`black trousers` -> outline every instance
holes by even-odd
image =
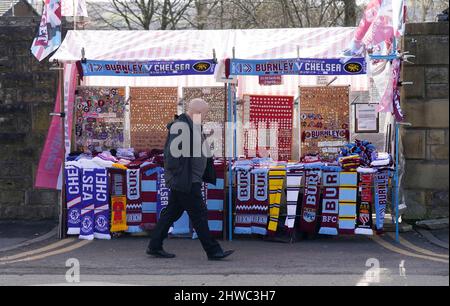
[[[161,214],[160,219],[152,235],[152,238],[148,247],[153,250],[161,250],[163,247],[163,242],[168,236],[168,232],[171,226],[183,215],[184,211],[187,211],[194,228],[207,255],[212,255],[222,251],[222,249],[218,242],[211,236],[208,224],[208,212],[207,207],[203,200],[200,183],[194,183],[192,187],[191,193],[184,193],[172,190],[169,199],[169,203],[166,209]]]

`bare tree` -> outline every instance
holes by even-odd
[[[356,0],[344,0],[344,25],[347,26],[356,26],[357,20],[357,9]]]
[[[163,30],[169,30],[167,29],[173,30],[177,29],[178,24],[183,18],[193,2],[193,0],[163,0],[162,2],[161,9],[156,12],[159,17],[160,23],[160,29]]]

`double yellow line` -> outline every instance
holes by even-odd
[[[24,252],[10,256],[0,257],[0,266],[5,265],[22,262],[26,262],[38,260],[47,258],[53,256],[67,253],[73,251],[82,247],[90,243],[92,241],[80,241],[76,242],[77,240],[73,238],[62,240],[57,242],[35,250]],[[68,245],[72,243],[75,244]]]
[[[400,238],[400,245],[415,252],[415,253],[403,249],[390,243],[387,241],[377,236],[373,236],[372,240],[381,246],[391,251],[405,256],[423,259],[426,260],[449,264],[449,255],[445,254],[439,254],[434,252],[415,245],[409,241],[401,237]],[[391,238],[395,238],[393,234],[388,234]]]

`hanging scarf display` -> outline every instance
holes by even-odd
[[[269,215],[268,234],[273,237],[277,232],[280,214],[281,206],[281,201],[284,181],[286,177],[286,166],[271,166],[269,173]]]
[[[323,171],[323,185],[322,208],[322,212],[321,227],[319,231],[319,234],[335,236],[339,235],[338,234],[339,206],[339,196],[340,174],[340,167],[331,167],[324,167]]]
[[[302,210],[299,229],[302,232],[313,234],[317,233],[316,232],[317,226],[317,217],[319,208],[320,194],[320,184],[322,172],[316,167],[309,167],[309,165],[305,165],[305,181],[303,201],[302,206]],[[315,168],[317,169],[310,169]]]
[[[140,226],[142,222],[142,205],[141,194],[140,169],[127,169],[127,178],[126,182],[127,186],[127,217],[128,233],[138,233],[143,231]]]
[[[383,233],[384,225],[385,214],[388,201],[388,194],[389,174],[390,174],[388,169],[379,169],[377,174],[375,176],[375,198],[376,220],[376,227],[378,235]]]
[[[158,190],[157,188],[158,174],[160,170],[159,166],[155,164],[150,163],[148,164],[143,164],[140,169],[141,175],[141,185],[142,207],[142,220],[141,227],[145,230],[152,230],[156,226],[157,220],[157,200]]]
[[[253,199],[252,204],[253,208],[252,209],[253,214],[252,223],[252,233],[265,236],[267,233],[267,227],[269,207],[268,184],[268,168],[259,168],[257,169],[253,169],[252,172],[254,187]]]
[[[286,182],[287,188],[287,215],[285,225],[291,232],[295,227],[295,219],[296,221],[298,203],[300,192],[303,186],[304,176],[304,169],[303,165],[299,164],[290,164],[287,168],[287,178]]]
[[[357,209],[356,210],[357,202],[357,196],[358,174],[355,172],[342,172],[340,175],[339,203],[339,234],[348,235],[352,235],[355,233]]]
[[[372,210],[373,196],[372,187],[374,176],[377,170],[369,168],[358,168],[359,178],[359,198],[357,206],[357,227],[354,234],[361,235],[365,235],[372,236],[373,234],[372,225],[373,227]]]
[[[165,177],[165,173],[164,168],[160,168],[160,170],[158,174],[157,185],[158,194],[157,195],[157,217],[158,221],[159,221],[162,211],[167,207],[169,203],[170,189],[167,187]]]
[[[109,203],[110,199],[109,188],[109,183],[108,174],[106,169],[95,169],[95,217],[94,236],[96,239],[107,240],[111,240],[110,227],[110,214]]]
[[[112,196],[111,199],[111,232],[114,233],[120,232],[124,232],[128,230],[126,214],[126,196]]]
[[[94,240],[94,221],[95,217],[94,213],[95,207],[95,170],[91,169],[83,169],[82,183],[82,189],[83,195],[82,199],[81,216],[81,225],[80,234],[79,238],[83,240]]]
[[[109,168],[108,171],[110,178],[111,202],[111,232],[115,233],[118,232],[123,232],[128,230],[126,212],[126,189],[126,169],[123,169],[121,165],[114,165],[114,168]]]
[[[217,237],[223,237],[223,218],[225,190],[225,164],[223,161],[217,160],[214,165],[216,171],[217,177],[216,185],[208,184],[207,189],[206,201],[208,209],[208,218],[209,228],[212,236]]]
[[[74,164],[76,163],[71,162],[66,164],[65,173],[66,198],[67,212],[67,225],[68,229],[67,234],[70,235],[79,235],[80,231],[82,198],[82,185],[81,181],[82,177],[82,169]]]
[[[250,235],[252,231],[252,216],[251,212],[252,208],[251,185],[251,166],[239,166],[235,168],[236,174],[237,193],[236,198],[236,208],[235,227],[234,234],[245,234]]]

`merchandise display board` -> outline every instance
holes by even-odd
[[[250,123],[249,128],[244,130],[244,148],[245,156],[248,157],[256,153],[256,156],[264,156],[268,151],[272,158],[282,161],[286,161],[291,159],[292,147],[293,119],[293,114],[294,98],[287,96],[274,96],[244,95],[244,108],[243,115],[244,125]],[[273,132],[277,132],[278,146],[273,150],[274,146],[268,141]],[[258,129],[256,133],[251,130]],[[263,134],[266,129],[266,135]]]
[[[125,98],[125,88],[91,87],[79,87],[77,90],[75,107],[76,109],[76,119],[75,132],[76,150],[78,151],[103,152],[101,151],[122,147],[124,142],[124,123],[126,103]]]
[[[349,141],[350,133],[350,111],[349,102],[350,88],[347,86],[335,86],[331,87],[300,87],[300,119],[301,141],[301,155],[316,154],[320,154],[323,158],[334,160],[338,155],[339,149]]]
[[[224,87],[185,87],[183,90],[183,100],[184,102],[183,107],[185,111],[187,108],[187,104],[193,99],[200,98],[206,101],[209,105],[209,111],[204,121],[205,122],[204,131],[206,135],[211,135],[208,139],[212,146],[212,151],[215,156],[224,156],[223,133],[225,122],[226,92]]]
[[[138,151],[143,151],[155,149],[163,149],[167,135],[167,124],[173,121],[173,117],[178,113],[177,109],[178,97],[178,88],[174,87],[168,87],[166,88],[131,88],[130,91],[131,102],[130,123],[131,146]]]

